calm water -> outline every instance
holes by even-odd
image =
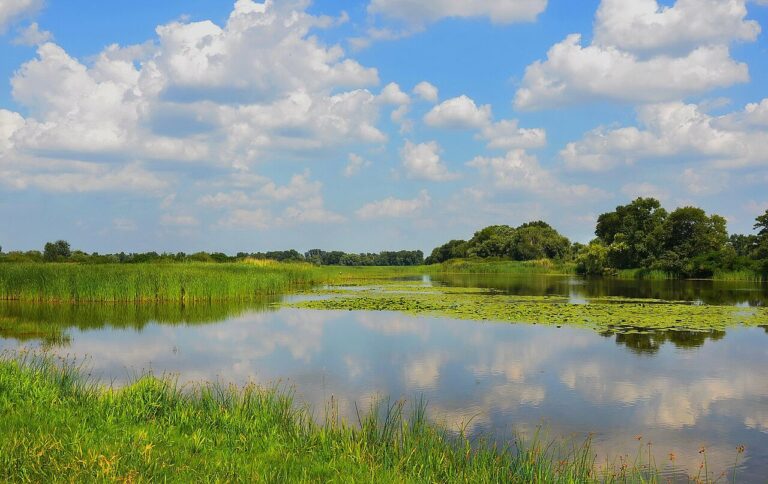
[[[738,444],[745,444],[748,453],[738,473],[745,482],[768,482],[768,328],[741,328],[709,333],[670,332],[641,335],[602,335],[590,330],[417,317],[381,312],[277,310],[266,300],[261,304],[218,306],[25,305],[16,303],[0,303],[0,350],[43,347],[57,354],[86,357],[96,376],[119,384],[150,368],[157,374],[176,373],[182,381],[277,382],[294,386],[298,401],[310,404],[320,415],[332,396],[342,415],[354,420],[355,402],[364,409],[378,396],[413,400],[423,395],[433,418],[454,428],[465,427],[468,432],[505,441],[517,434],[530,435],[542,424],[551,436],[565,436],[581,440],[591,432],[600,455],[636,455],[639,447],[650,441],[658,463],[665,463],[670,452],[677,454],[677,465],[696,470],[701,460],[699,448],[706,445],[709,467],[717,472],[732,466]],[[564,294],[576,301],[607,295],[664,298],[722,304],[766,304],[766,287],[747,284],[678,283],[638,284],[575,281],[569,278],[502,279],[451,279],[441,283],[501,288],[515,294]]]

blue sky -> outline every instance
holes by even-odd
[[[183,1],[88,2],[79,0],[4,0],[0,8],[0,157],[0,244],[5,250],[39,248],[47,240],[62,238],[87,251],[199,250],[248,251],[314,247],[364,252],[415,247],[426,251],[450,238],[466,238],[485,225],[545,219],[574,240],[589,241],[596,216],[637,196],[656,196],[669,208],[693,204],[727,217],[731,232],[750,232],[754,218],[768,208],[768,45],[763,31],[768,24],[767,0],[607,0],[574,2],[563,0],[414,0],[237,2]]]

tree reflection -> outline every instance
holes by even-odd
[[[676,348],[691,349],[699,348],[708,340],[716,341],[721,339],[726,335],[726,331],[711,330],[713,331],[691,331],[669,330],[667,331],[640,331],[622,332],[606,331],[599,333],[605,337],[615,337],[615,341],[617,345],[624,346],[630,349],[633,353],[641,355],[652,355],[657,353],[664,344],[668,342],[674,344]]]

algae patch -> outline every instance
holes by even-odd
[[[729,306],[696,305],[677,301],[630,299],[607,297],[592,299],[586,304],[569,303],[567,298],[558,296],[515,296],[479,289],[461,288],[428,287],[413,285],[383,285],[350,291],[337,287],[321,293],[332,297],[285,304],[291,307],[322,310],[348,310],[395,311],[417,315],[441,316],[461,319],[556,325],[569,325],[621,332],[633,332],[645,330],[677,330],[700,331],[721,330],[736,325],[757,326],[768,324],[768,308],[758,307],[749,308]]]

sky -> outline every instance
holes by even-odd
[[[38,249],[49,240],[64,239],[84,251],[245,251],[324,248],[359,252],[432,248],[450,239],[467,238],[485,225],[545,220],[574,241],[590,241],[597,216],[639,196],[655,196],[669,209],[692,204],[727,217],[730,232],[750,233],[755,220],[768,206],[768,0],[411,0],[221,1],[185,0],[101,2],[78,0],[0,0],[0,244],[4,251]]]

